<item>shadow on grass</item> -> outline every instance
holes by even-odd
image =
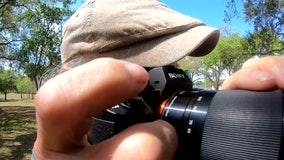
[[[0,102],[5,102],[3,103],[8,102],[21,102],[25,100],[29,100],[28,99],[24,99],[14,98],[15,99],[11,98],[10,98],[6,100],[2,98],[0,98]]]
[[[9,99],[5,100],[0,98],[0,102],[15,102],[20,100],[17,99]]]
[[[20,159],[22,160],[30,158],[31,151],[36,137],[35,106],[8,106],[6,107],[0,106],[0,159],[16,159],[14,160]]]

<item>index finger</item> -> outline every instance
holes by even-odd
[[[86,145],[85,135],[91,123],[91,116],[105,109],[121,102],[138,94],[146,86],[148,78],[147,72],[140,66],[133,64],[108,58],[101,58],[93,61],[65,72],[47,82],[38,92],[36,98],[36,104],[38,128],[38,137],[43,137],[36,140],[49,150],[58,151],[63,151],[72,147],[74,148]]]
[[[223,83],[221,88],[224,89],[239,89],[260,90],[264,90],[276,88],[280,88],[280,89],[284,90],[284,58],[280,56],[268,56],[270,57],[266,57],[259,59],[255,60],[251,60],[245,63],[242,68],[227,79]]]

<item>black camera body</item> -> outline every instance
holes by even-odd
[[[172,66],[162,66],[164,67],[147,68],[150,78],[147,87],[136,97],[113,107],[93,117],[92,125],[88,136],[91,143],[95,144],[112,136],[126,128],[134,124],[152,121],[156,119],[162,119],[173,125],[176,130],[179,140],[179,147],[174,158],[179,160],[186,159],[274,159],[280,160],[284,159],[284,121],[284,102],[283,94],[281,90],[274,90],[261,92],[241,90],[213,91],[197,89],[192,89],[192,82],[183,71]]]

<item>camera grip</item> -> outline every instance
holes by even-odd
[[[115,132],[114,123],[113,121],[104,120],[99,118],[93,117],[92,118],[92,122],[91,127],[88,133],[88,140],[93,144],[97,143],[109,138],[114,135]]]
[[[152,121],[154,120],[153,113],[149,106],[147,105],[141,97],[136,97],[133,99],[131,99],[123,103],[122,103],[104,111],[96,116],[92,117],[92,122],[91,127],[88,133],[88,139],[91,144],[95,144],[100,142],[109,138],[132,125],[139,123],[147,122]]]

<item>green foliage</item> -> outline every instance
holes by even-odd
[[[247,45],[247,49],[251,55],[261,55],[259,56],[268,55],[283,55],[284,47],[284,20],[283,22],[284,16],[284,0],[244,0],[240,1],[236,0],[230,0],[227,5],[226,16],[226,22],[233,18],[238,16],[240,12],[236,7],[236,3],[241,2],[243,5],[243,12],[245,16],[244,20],[253,24],[254,30],[250,33],[249,33],[247,37],[248,41]]]
[[[264,28],[268,28],[273,29],[273,32],[281,31],[279,33],[283,34],[283,29],[282,31],[281,26],[283,26],[283,14],[280,7],[279,6],[280,1],[278,0],[247,0],[243,2],[244,8],[244,12],[246,16],[245,19],[247,21],[251,21],[255,24],[254,25],[256,31],[261,30]]]
[[[32,93],[33,91],[33,84],[31,80],[29,79],[31,78],[25,77],[17,77],[16,81],[15,79],[16,88],[19,93]]]
[[[7,93],[10,91],[16,90],[15,81],[14,83],[15,75],[12,71],[8,70],[0,69],[0,92],[4,93],[5,95],[5,101],[7,98]]]
[[[187,71],[188,73],[189,78],[195,82],[195,81],[199,80],[202,73],[202,64],[201,57],[186,57],[184,58],[178,62],[179,68],[180,68]]]
[[[7,98],[7,94],[11,92],[26,93],[34,93],[34,85],[32,81],[27,77],[17,76],[13,71],[9,70],[4,70],[4,68],[2,67],[0,67],[0,93],[4,93],[5,95],[5,101]]]
[[[245,39],[241,37],[237,34],[232,34],[231,36],[227,37],[222,37],[219,41],[216,47],[211,53],[201,59],[204,66],[204,73],[207,79],[212,83],[214,88],[217,90],[222,81],[222,76],[231,74],[241,67],[240,66],[245,59],[247,59],[247,58],[244,53],[243,46]]]
[[[246,38],[246,45],[244,45],[244,49],[252,56],[257,56],[262,57],[260,56],[275,55],[283,55],[283,42],[279,39],[278,35],[270,30],[266,29],[262,29],[264,30],[257,31],[248,35]]]
[[[72,13],[71,6],[75,1],[73,0],[62,0],[58,1],[54,0],[30,0],[32,1],[23,0],[19,1],[15,0],[5,0],[2,4],[0,1],[0,13],[6,16],[0,19],[0,59],[12,60],[12,66],[30,77],[35,82],[37,89],[41,84],[41,76],[48,70],[60,64],[60,57],[61,31],[62,25],[65,21]]]
[[[4,0],[0,1],[0,58],[3,59],[11,60],[15,60],[11,53],[15,51],[20,41],[21,41],[19,36],[21,19],[19,16],[19,14],[25,7],[27,0]]]
[[[9,91],[11,91],[15,89],[15,82],[14,84],[15,75],[12,71],[8,70],[1,70],[0,73],[0,92],[7,93]]]
[[[60,5],[58,1],[48,0],[43,1],[41,0],[33,0],[27,11],[21,15],[26,19],[23,24],[27,29],[23,30],[22,35],[23,39],[25,39],[21,48],[18,53],[22,58],[20,64],[23,68],[26,74],[35,82],[37,89],[41,86],[41,78],[44,73],[51,68],[53,68],[60,64],[60,57],[61,31],[62,25],[66,17],[72,14],[71,10],[67,6],[73,3],[72,1],[63,1],[64,5]],[[66,6],[60,8],[58,6]]]
[[[200,88],[204,86],[204,83],[201,81],[196,81],[195,83],[194,81],[194,86],[198,86],[196,87]]]

